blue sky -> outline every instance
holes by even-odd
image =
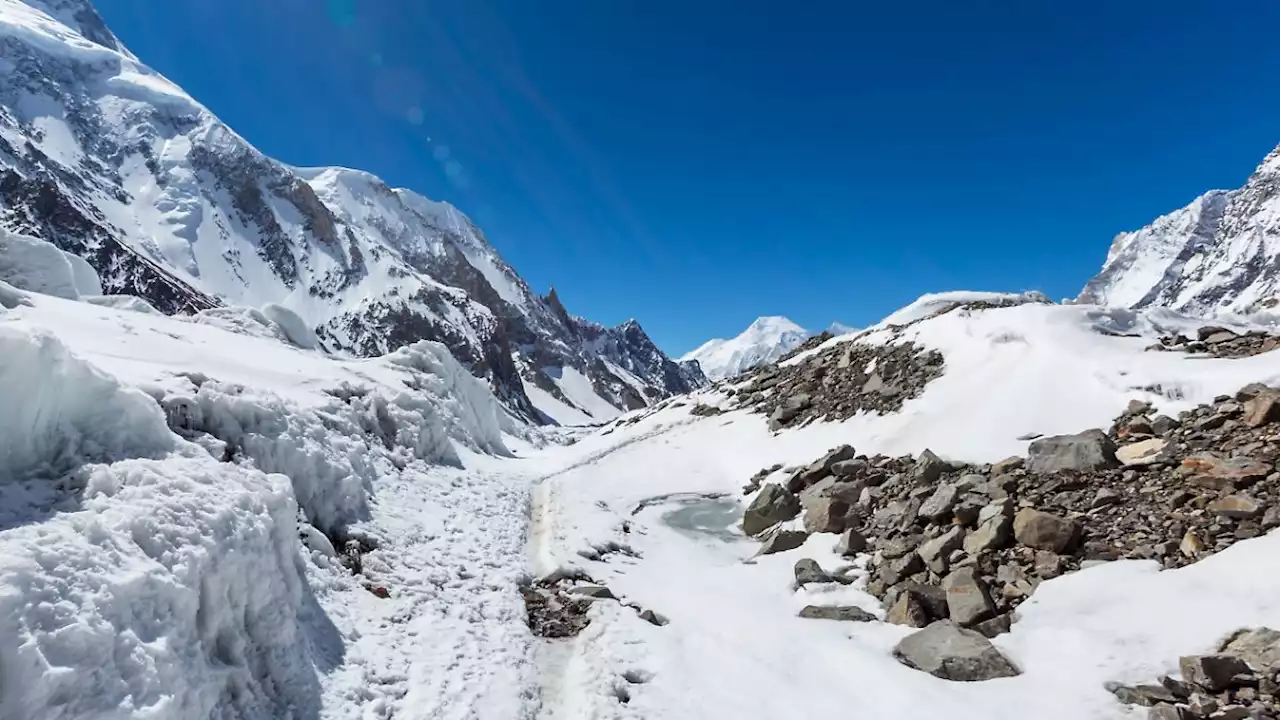
[[[141,58],[176,81],[262,150],[291,164],[355,166],[464,209],[538,292],[554,284],[571,311],[610,324],[635,316],[664,348],[677,355],[710,337],[734,335],[760,314],[783,314],[808,327],[870,323],[924,292],[948,289],[1042,290],[1055,297],[1074,295],[1098,267],[1115,232],[1138,227],[1212,187],[1237,187],[1279,138],[1280,2],[1252,0],[1234,4],[1151,0],[1043,3],[918,1],[913,3],[620,0],[95,0],[108,23]]]

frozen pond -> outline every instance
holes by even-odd
[[[698,539],[714,538],[726,542],[733,542],[741,540],[743,536],[737,526],[742,517],[743,508],[734,498],[727,496],[713,497],[693,495],[681,497],[671,497],[664,503],[679,506],[663,513],[661,517],[663,523],[684,535]]]

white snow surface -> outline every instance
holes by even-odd
[[[720,380],[732,377],[759,365],[775,361],[802,343],[811,333],[785,317],[777,316],[765,316],[757,319],[743,332],[731,339],[713,339],[680,357],[679,361],[697,360],[706,377],[712,380]]]
[[[1054,434],[1105,425],[1135,396],[1170,414],[1253,381],[1280,382],[1280,353],[1224,361],[1142,351],[1155,333],[1200,322],[1177,314],[1031,303],[991,310],[955,309],[892,328],[885,324],[831,342],[915,342],[944,353],[946,373],[892,416],[865,415],[771,434],[764,417],[737,410],[702,419],[688,413],[698,403],[729,407],[727,395],[712,389],[622,416],[597,429],[535,431],[513,422],[484,387],[436,344],[420,343],[379,359],[349,360],[288,344],[262,312],[242,308],[183,320],[63,299],[0,285],[0,401],[23,412],[0,415],[0,629],[0,718],[133,718],[220,717],[507,719],[909,717],[1099,719],[1128,717],[1102,683],[1146,681],[1241,625],[1280,625],[1280,535],[1252,539],[1181,571],[1160,572],[1150,563],[1125,561],[1096,567],[1042,584],[1011,633],[995,640],[1024,674],[979,684],[949,683],[899,665],[889,653],[907,627],[799,620],[794,614],[805,604],[848,603],[883,613],[861,586],[792,590],[792,564],[802,556],[835,568],[834,536],[818,535],[797,550],[744,563],[756,547],[737,532],[743,481],[762,466],[805,462],[845,441],[866,453],[936,452],[957,460],[990,461],[1025,451],[1024,433]],[[525,578],[580,568],[624,598],[670,618],[663,628],[640,621],[633,610],[610,601],[593,604],[591,625],[572,641],[541,641],[528,633],[519,588]],[[667,518],[702,493],[722,494],[723,525],[704,532],[675,527]],[[356,576],[338,562],[347,538],[370,547]],[[579,436],[569,447],[547,441]]]

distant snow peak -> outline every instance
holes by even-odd
[[[780,316],[765,316],[757,319],[744,331],[732,339],[713,339],[678,359],[683,363],[695,360],[708,379],[717,380],[732,377],[758,365],[776,361],[810,337],[811,333],[787,318]]]
[[[1119,234],[1112,243],[1102,270],[1086,284],[1078,299],[1081,303],[1138,308],[1167,307],[1189,314],[1203,316],[1264,311],[1280,306],[1280,273],[1276,269],[1280,260],[1280,146],[1267,155],[1241,189],[1209,191],[1183,208],[1162,216],[1140,230]]]

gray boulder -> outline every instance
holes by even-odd
[[[794,567],[794,571],[795,581],[797,586],[802,586],[809,583],[824,583],[833,582],[834,578],[822,568],[815,560],[808,558],[804,558],[797,561]]]
[[[930,450],[926,449],[917,458],[912,474],[917,483],[927,485],[935,483],[943,473],[949,469],[949,465]]]
[[[904,638],[894,649],[894,655],[903,664],[947,680],[969,682],[1016,676],[1020,671],[978,632],[962,628],[947,619],[933,623],[927,627]]]
[[[745,511],[742,526],[743,532],[750,536],[755,536],[772,526],[791,519],[798,515],[801,509],[800,501],[793,494],[777,484],[769,483],[764,486]]]
[[[869,546],[866,539],[857,529],[851,528],[844,531],[834,549],[838,554],[847,556],[865,552]]]
[[[1002,548],[1008,541],[1012,522],[1011,514],[1012,504],[1005,500],[987,505],[980,511],[977,528],[964,538],[964,551],[974,557],[985,551]]]
[[[1117,467],[1119,463],[1115,455],[1116,445],[1101,429],[1091,429],[1077,434],[1040,438],[1029,445],[1027,468],[1034,473],[1049,474],[1061,471],[1090,471]]]
[[[1014,518],[1013,529],[1015,538],[1019,543],[1035,549],[1061,553],[1075,541],[1079,530],[1074,522],[1055,515],[1030,508],[1022,508]]]
[[[798,615],[802,618],[857,622],[868,622],[877,620],[876,616],[869,612],[855,606],[815,606],[811,605],[803,608]]]
[[[1273,668],[1280,668],[1280,632],[1265,627],[1237,631],[1221,648],[1221,652],[1239,657],[1251,665],[1255,670],[1263,672]]]
[[[959,489],[955,484],[943,483],[938,485],[932,495],[921,505],[918,514],[935,522],[940,522],[950,519],[954,507],[959,497]]]
[[[757,554],[765,555],[788,551],[798,548],[804,544],[808,537],[808,533],[801,531],[780,529],[776,527],[762,536],[762,544]]]
[[[952,526],[949,530],[938,537],[924,543],[915,551],[928,568],[939,575],[945,573],[949,565],[950,555],[963,547],[965,536],[965,529],[959,526]]]
[[[1185,680],[1200,686],[1211,692],[1220,692],[1231,686],[1233,676],[1244,674],[1251,674],[1251,669],[1245,661],[1234,655],[1216,654],[1216,655],[1186,656],[1179,658],[1179,667]]]
[[[785,426],[793,420],[802,412],[812,405],[811,397],[807,394],[801,393],[785,399],[772,413],[769,420],[769,427],[771,431],[775,431]]]
[[[953,571],[943,579],[942,586],[946,594],[949,615],[951,620],[960,625],[969,627],[992,617],[995,613],[995,607],[986,585],[977,574],[973,567],[965,567]]]

